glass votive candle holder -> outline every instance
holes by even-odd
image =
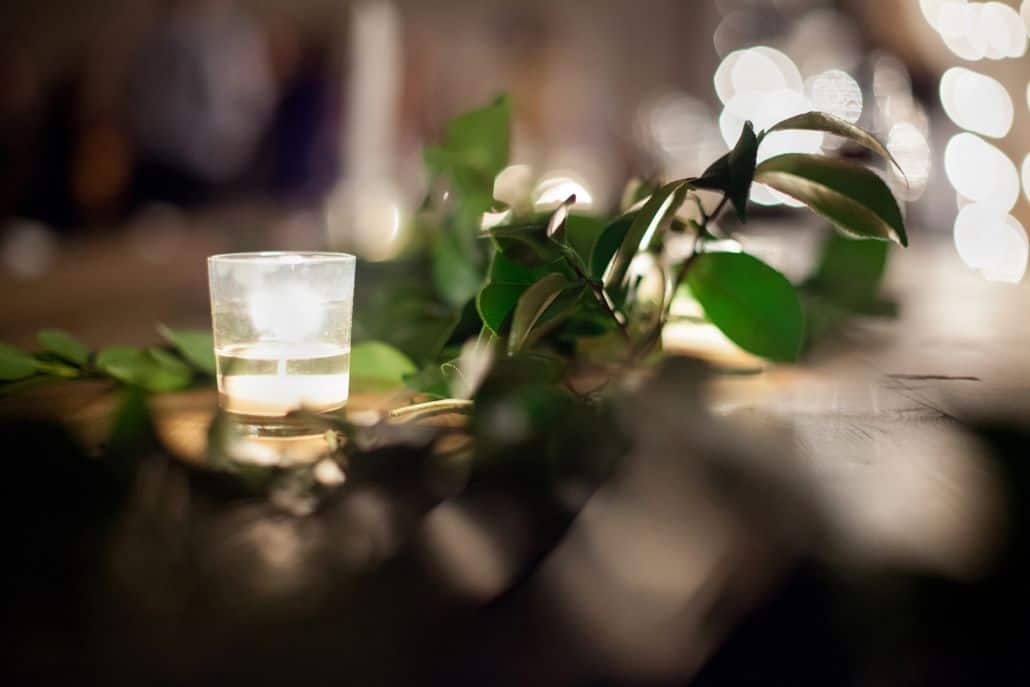
[[[310,432],[304,421],[287,416],[298,411],[325,413],[344,407],[348,398],[352,309],[356,260],[352,255],[324,252],[260,252],[216,255],[208,258],[211,305],[220,407],[258,435],[285,436]]]

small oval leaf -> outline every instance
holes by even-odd
[[[882,179],[869,169],[846,161],[805,154],[789,154],[772,158],[758,165],[754,180],[799,200],[832,223],[845,234],[855,238],[893,240],[907,247],[908,241],[901,212],[893,195]]]
[[[879,155],[894,165],[904,177],[904,172],[898,162],[883,144],[870,133],[861,128],[842,119],[826,113],[813,111],[789,118],[778,123],[769,129],[766,133],[789,130],[805,130],[825,132],[846,138]]]
[[[47,329],[37,332],[37,339],[44,350],[80,367],[84,366],[89,362],[90,350],[87,346],[67,332],[59,329]]]
[[[759,356],[778,361],[794,361],[799,357],[804,335],[804,321],[800,300],[793,286],[783,275],[754,257],[743,253],[708,253],[697,256],[687,274],[687,282],[695,298],[700,302],[709,320],[741,348]]]

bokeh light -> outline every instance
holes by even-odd
[[[954,123],[960,127],[989,137],[1000,138],[1006,136],[1012,128],[1014,116],[1014,108],[1012,99],[1002,84],[992,78],[962,67],[955,67],[950,69],[942,76],[940,84],[940,96],[945,112]]]
[[[1030,246],[1024,228],[1013,216],[981,203],[975,203],[963,208],[956,219],[954,230],[954,242],[959,255],[969,267],[979,270],[987,280],[1011,283],[1019,283],[1025,274]]]
[[[1009,212],[1018,200],[1020,187],[1019,174],[1014,164],[1002,151],[972,133],[961,133],[950,139],[945,152],[945,171],[953,187],[966,199],[989,206],[1003,212]]]

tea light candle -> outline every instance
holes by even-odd
[[[273,252],[218,255],[208,259],[220,405],[228,412],[256,418],[280,418],[298,409],[325,412],[343,407],[348,397],[351,318],[355,259],[350,255],[331,253],[299,253]]]

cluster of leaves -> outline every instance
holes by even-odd
[[[440,379],[453,369],[460,345],[470,339],[489,344],[509,357],[529,352],[572,358],[598,349],[621,362],[642,360],[658,347],[674,294],[688,290],[704,309],[705,317],[744,350],[774,361],[797,361],[809,335],[827,330],[851,313],[883,311],[875,296],[891,242],[907,246],[905,226],[898,203],[881,177],[863,165],[818,155],[784,154],[757,164],[759,147],[767,135],[784,130],[812,130],[843,137],[893,162],[886,148],[866,131],[829,115],[815,112],[793,117],[759,133],[747,122],[736,146],[698,177],[648,184],[637,183],[624,206],[608,218],[576,212],[574,195],[549,213],[534,213],[493,199],[493,180],[508,163],[510,102],[503,96],[487,106],[464,114],[449,123],[441,144],[426,150],[425,160],[434,180],[419,219],[420,230],[431,238],[423,257],[433,278],[418,289],[420,309],[446,313],[434,321],[435,329],[405,338],[392,337],[389,324],[372,326],[379,309],[357,313],[365,328],[413,359],[423,371],[407,377],[410,386],[438,395],[447,395]],[[755,181],[801,201],[837,229],[826,242],[822,258],[812,276],[798,288],[778,271],[747,253],[720,252],[712,221],[730,204],[741,222],[747,221],[749,193]],[[645,252],[656,258],[662,285],[657,301],[644,302],[631,264]],[[675,263],[663,258],[663,245],[676,234],[693,242],[693,252]],[[485,213],[503,214],[503,222],[484,229],[482,219]],[[719,198],[718,205],[706,213],[705,196]],[[698,207],[693,219],[683,218],[690,203]]]
[[[68,332],[56,329],[42,330],[36,335],[41,351],[32,353],[4,344],[0,346],[0,381],[18,387],[50,379],[110,379],[145,391],[162,392],[182,390],[193,385],[198,377],[212,377],[215,372],[215,361],[210,331],[174,330],[162,325],[158,328],[167,345],[142,348],[122,345],[110,346],[95,352]]]
[[[432,188],[416,220],[424,251],[394,264],[361,266],[354,333],[360,343],[352,349],[352,381],[357,388],[386,388],[404,383],[433,397],[470,396],[476,386],[468,381],[468,345],[508,358],[530,356],[548,370],[564,369],[564,360],[602,356],[609,362],[636,363],[658,349],[674,295],[686,289],[700,303],[707,319],[744,350],[774,361],[795,361],[801,353],[807,336],[827,330],[852,312],[884,312],[876,293],[890,242],[908,245],[900,207],[882,178],[863,165],[817,155],[785,154],[757,163],[759,146],[767,135],[784,130],[813,130],[843,137],[893,162],[887,150],[866,131],[826,114],[810,113],[791,118],[759,133],[747,122],[735,147],[699,176],[660,183],[635,183],[621,208],[606,217],[575,212],[575,195],[545,214],[508,206],[494,198],[494,180],[509,163],[511,104],[505,96],[484,107],[461,115],[448,124],[441,143],[424,151]],[[27,383],[46,378],[109,378],[148,392],[174,391],[192,386],[198,376],[213,376],[215,368],[210,332],[159,329],[168,345],[144,348],[113,346],[94,352],[64,331],[39,332],[40,353],[29,353],[7,346],[0,347],[0,382]],[[801,201],[835,227],[814,274],[798,288],[775,269],[746,253],[720,251],[713,221],[729,205],[742,223],[747,219],[749,194],[756,181]],[[641,278],[630,267],[642,254],[651,254],[661,283],[657,296],[642,297]],[[672,236],[692,242],[692,252],[672,262],[662,250]],[[484,213],[495,213],[502,221],[484,229]],[[706,210],[704,194],[720,199],[714,209]],[[690,203],[698,209],[689,219],[679,211]]]

